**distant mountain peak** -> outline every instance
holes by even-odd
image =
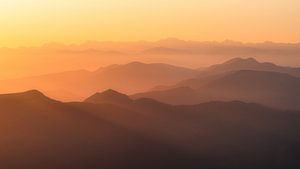
[[[0,99],[8,99],[28,101],[56,101],[52,99],[51,99],[46,96],[41,92],[37,90],[31,90],[27,91],[18,93],[2,94],[0,95]]]
[[[135,62],[131,62],[125,65],[135,66],[133,65],[145,65],[147,63],[143,63],[138,61],[133,61]]]
[[[128,96],[124,94],[112,89],[108,89],[104,91],[102,93],[98,93],[98,94],[107,95],[105,96],[117,95]]]
[[[132,102],[132,101],[129,96],[128,96],[124,94],[119,92],[112,89],[108,89],[100,93],[97,93],[91,96],[85,100],[85,102],[94,103],[103,103],[120,104],[127,104]]]
[[[272,63],[268,62],[260,62],[258,61],[254,58],[241,58],[237,57],[239,58],[234,58],[225,62],[221,64],[214,65],[210,67],[209,66],[209,70],[217,71],[221,72],[243,70],[250,70],[269,71],[274,71],[278,72],[287,71],[285,67],[278,66]]]
[[[255,63],[259,64],[259,63],[256,59],[251,57],[247,58],[246,58],[236,57],[238,58],[234,58],[225,62],[224,64],[229,64],[244,63],[249,63],[247,64],[251,63]]]
[[[37,96],[45,96],[43,93],[37,90],[33,89],[34,90],[31,90],[23,92],[24,95],[28,95]]]
[[[213,65],[207,68],[206,71],[212,71],[215,73],[225,72],[229,72],[241,70],[251,70],[275,72],[285,73],[289,74],[293,76],[300,77],[300,68],[295,67],[281,66],[271,62],[261,62],[251,57],[247,58],[237,57],[224,62],[220,64]]]
[[[47,98],[47,96],[46,96],[41,92],[37,90],[30,90],[28,91],[17,93],[4,94],[4,95],[9,96],[14,96],[12,97],[16,96],[30,98]]]

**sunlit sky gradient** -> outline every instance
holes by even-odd
[[[215,40],[220,41],[228,39],[251,42],[263,41],[267,40],[281,42],[300,42],[300,0],[0,0],[0,46],[8,46],[8,47],[37,45],[52,41],[67,43],[79,43],[88,40],[97,40],[102,41],[106,40],[121,41],[144,40],[156,40],[168,37],[176,37],[181,39],[198,40]]]

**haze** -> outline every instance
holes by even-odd
[[[285,42],[300,42],[300,17],[300,1],[296,0],[223,0],[175,0],[171,1],[167,0],[154,0],[150,1],[142,0],[77,0],[73,1],[63,0],[0,0],[1,5],[0,16],[0,46],[10,47],[40,45],[47,42],[56,41],[66,43],[80,43],[87,40],[96,40],[103,41],[107,40],[120,41],[147,40],[157,40],[167,37],[177,37],[181,39],[192,40],[210,40],[222,41],[225,39],[231,39],[246,42],[270,41]]]
[[[300,0],[0,0],[0,169],[198,169],[300,169],[299,157],[300,149]]]

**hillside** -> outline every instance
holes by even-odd
[[[228,101],[239,100],[247,102],[253,102],[258,103],[272,107],[284,109],[295,109],[299,110],[300,100],[299,96],[300,92],[300,79],[284,73],[262,71],[244,70],[232,72],[216,76],[210,76],[205,78],[193,79],[184,81],[178,84],[178,87],[174,87],[170,89],[165,90],[153,91],[132,95],[133,98],[144,98],[142,97],[152,98],[170,104],[194,104],[213,100],[224,101]],[[191,89],[183,91],[181,86],[187,86]]]
[[[49,168],[66,169],[95,168],[104,167],[109,169],[124,168],[132,169],[145,168],[185,168],[189,169],[200,168],[213,168],[217,169],[230,168],[258,169],[269,168],[279,169],[284,168],[290,169],[299,167],[297,156],[299,152],[299,125],[300,117],[298,112],[281,111],[254,104],[249,104],[241,102],[212,102],[188,106],[172,106],[149,99],[132,100],[129,104],[120,103],[118,107],[115,99],[112,103],[95,102],[91,103],[87,102],[62,103],[51,99],[36,90],[23,93],[0,95],[0,105],[2,109],[0,115],[0,144],[1,152],[0,167],[9,169],[20,168]],[[101,95],[103,99],[110,96]],[[114,95],[125,96],[120,93]]]

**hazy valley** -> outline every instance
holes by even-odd
[[[193,69],[159,63],[148,64],[139,62],[103,67],[93,71],[81,70],[1,81],[0,88],[3,93],[12,93],[0,95],[0,138],[0,167],[8,169],[31,168],[58,169],[105,168],[110,169],[124,168],[137,169],[142,167],[152,169],[157,168],[166,169],[170,168],[241,169],[263,169],[267,168],[278,169],[286,168],[291,169],[299,168],[300,138],[300,68],[286,67],[267,62],[262,63],[252,58],[235,58],[223,63],[200,69]],[[47,96],[57,98],[52,99]]]

